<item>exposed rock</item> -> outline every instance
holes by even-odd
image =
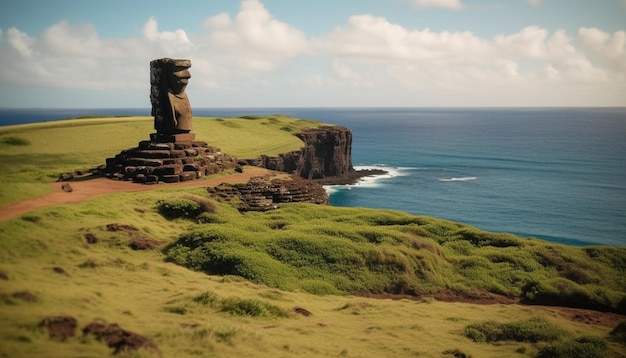
[[[67,272],[61,267],[53,267],[52,269],[55,273],[67,275]]]
[[[152,184],[159,182],[174,183],[197,179],[227,170],[240,169],[240,165],[238,159],[221,152],[219,148],[210,146],[206,143],[201,141],[166,142],[150,141],[141,141],[137,147],[125,150],[114,157],[106,159],[106,166],[100,171],[102,175],[111,179],[132,181],[137,183]],[[165,137],[152,135],[153,140],[163,139]],[[176,139],[176,135],[172,135],[165,139]]]
[[[72,186],[68,183],[64,183],[61,187],[61,189],[65,192],[73,192],[73,190]]]
[[[111,223],[106,225],[107,231],[115,232],[119,231],[132,232],[136,232],[139,230],[138,229],[132,226],[128,225],[115,223]]]
[[[27,291],[19,291],[21,292],[16,292],[12,294],[13,297],[21,300],[25,302],[37,302],[38,300],[37,296]]]
[[[295,307],[294,310],[294,312],[302,315],[306,317],[308,317],[312,315],[312,313],[306,309],[301,307]]]
[[[83,235],[85,239],[88,244],[96,244],[98,241],[98,239],[94,234],[90,233],[86,233]]]
[[[235,197],[240,199],[239,210],[244,211],[264,211],[276,209],[281,203],[298,202],[307,202],[319,204],[328,204],[328,195],[321,185],[313,181],[305,180],[294,175],[288,179],[271,179],[260,177],[251,178],[246,184],[223,184],[217,187],[207,189],[211,194],[221,199],[228,201],[232,201]]]
[[[155,240],[149,238],[143,237],[132,237],[129,242],[129,247],[134,250],[148,250],[153,249],[158,247],[161,243]]]
[[[322,126],[322,127],[306,129],[295,135],[304,142],[304,146],[300,150],[282,154],[275,157],[264,156],[248,161],[249,164],[289,173],[293,173],[305,179],[321,179],[329,177],[340,177],[354,171],[351,160],[352,133],[349,129],[339,126]]]
[[[306,129],[295,135],[304,142],[304,146],[299,150],[281,154],[273,157],[263,155],[259,158],[246,160],[248,164],[297,175],[303,178],[316,180],[322,184],[334,185],[355,183],[362,177],[385,174],[384,170],[371,170],[357,171],[353,168],[351,159],[352,139],[352,132],[347,128],[339,126],[322,126],[322,127]]]
[[[63,341],[74,336],[77,325],[76,319],[70,316],[57,316],[53,317],[49,317],[44,319],[39,323],[39,327],[44,327],[48,329],[50,338],[58,339]]]
[[[152,341],[145,337],[140,335],[123,329],[115,323],[109,324],[108,325],[98,322],[94,322],[87,325],[83,330],[83,337],[92,334],[100,341],[104,341],[108,347],[114,349],[113,354],[117,354],[125,352],[131,352],[141,348],[154,350],[158,352],[158,348]]]
[[[114,232],[123,232],[127,233],[130,237],[128,245],[131,249],[136,250],[147,250],[156,248],[161,245],[161,242],[148,237],[142,235],[139,230],[135,227],[130,225],[115,223],[111,223],[106,225],[107,231]]]

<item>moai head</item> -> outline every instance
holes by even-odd
[[[188,69],[191,67],[191,61],[186,59],[177,59],[163,58],[150,62],[150,76],[151,88],[150,97],[152,105],[152,114],[155,119],[155,128],[159,134],[185,133],[191,131],[191,109],[185,91],[186,87],[191,76]]]
[[[184,93],[186,87],[191,76],[189,70],[187,69],[191,67],[191,62],[188,60],[171,60],[166,63],[167,81],[168,91],[173,94],[177,95],[183,93]]]

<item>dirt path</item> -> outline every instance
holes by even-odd
[[[124,181],[119,181],[103,178],[81,181],[69,182],[74,191],[66,192],[60,188],[64,183],[59,182],[50,184],[54,191],[53,192],[40,197],[28,199],[0,206],[0,221],[3,221],[14,218],[34,210],[53,205],[77,203],[110,193],[133,192],[162,189],[193,187],[205,187],[216,186],[222,183],[246,183],[250,178],[260,176],[275,175],[276,173],[263,168],[253,167],[247,166],[243,172],[221,177],[211,178],[164,185],[148,185],[140,184]]]

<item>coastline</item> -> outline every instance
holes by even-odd
[[[360,169],[352,171],[346,175],[339,177],[334,177],[315,180],[320,184],[324,186],[335,186],[352,185],[356,185],[360,182],[364,180],[365,178],[382,176],[385,175],[389,175],[388,171],[381,169],[370,168],[366,169]]]

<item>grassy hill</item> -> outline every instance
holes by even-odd
[[[113,352],[93,335],[81,336],[81,329],[91,323],[113,323],[152,340],[160,352],[144,348],[124,356],[151,357],[264,357],[382,357],[440,357],[444,356],[513,357],[624,356],[626,277],[626,249],[613,247],[572,247],[484,231],[458,223],[393,211],[294,204],[266,213],[242,213],[210,196],[204,188],[176,189],[161,184],[149,192],[115,193],[77,204],[52,206],[0,223],[0,357],[101,357]],[[92,166],[145,138],[152,124],[146,118],[83,119],[38,125],[0,128],[0,167],[10,172],[1,178],[3,202],[41,194],[32,188],[47,188],[46,181],[55,179],[59,172]],[[300,147],[298,139],[290,135],[300,127],[317,124],[273,115],[269,118],[195,120],[197,136],[235,156],[252,157],[262,153],[275,154]],[[50,338],[46,329],[38,326],[45,317],[70,316],[77,320],[77,335],[64,340]],[[496,303],[515,301],[592,308],[588,310],[532,305]],[[467,303],[474,299],[497,304]]]

